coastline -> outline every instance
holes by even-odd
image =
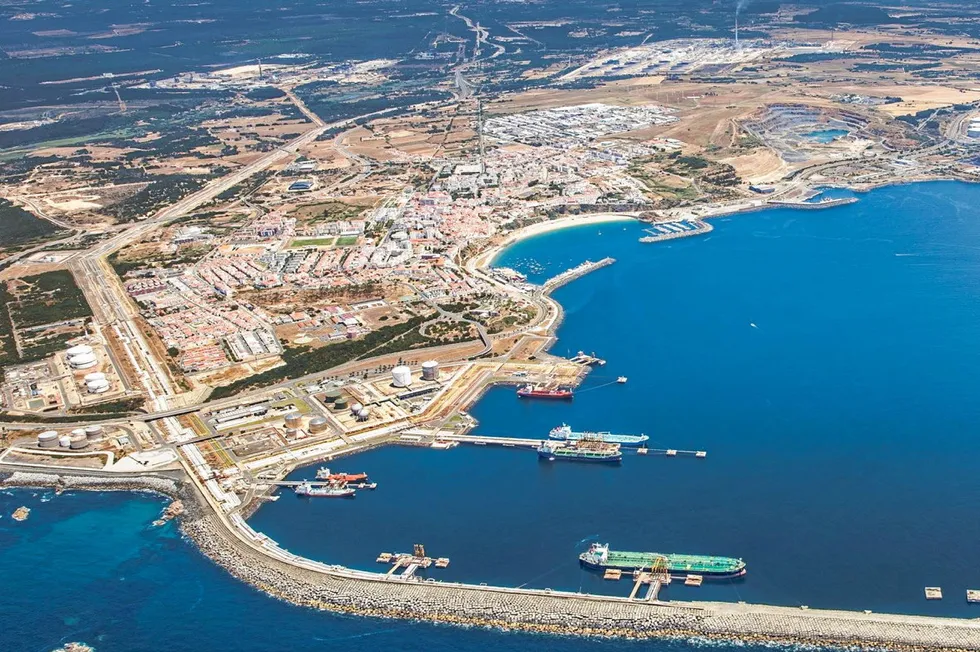
[[[473,260],[478,268],[483,269],[491,266],[496,258],[507,248],[518,242],[543,234],[575,227],[607,223],[639,221],[637,213],[601,213],[563,217],[544,221],[529,225],[508,233],[501,241],[478,254]]]
[[[71,489],[108,490],[149,490],[182,500],[188,509],[178,518],[181,530],[200,552],[233,576],[271,596],[292,604],[337,613],[534,633],[643,640],[706,640],[719,642],[871,648],[908,652],[925,649],[954,651],[980,650],[980,620],[897,615],[707,602],[659,602],[558,591],[519,589],[394,577],[328,565],[292,555],[261,534],[252,532],[240,517],[228,519],[214,510],[195,482],[155,476],[108,479],[95,474],[81,476],[16,472],[3,479],[3,486],[61,486]]]

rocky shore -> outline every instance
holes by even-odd
[[[638,639],[664,638],[730,641],[895,650],[899,652],[918,650],[980,650],[980,620],[893,615],[724,603],[679,603],[661,604],[543,590],[521,590],[416,580],[386,579],[381,575],[328,566],[290,556],[271,542],[238,537],[207,505],[191,484],[165,477],[114,478],[65,476],[17,472],[3,482],[9,486],[61,486],[72,489],[131,489],[156,491],[183,501],[184,513],[179,517],[183,532],[211,559],[237,578],[273,596],[297,605],[343,613],[542,633]]]

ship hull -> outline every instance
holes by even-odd
[[[632,438],[619,436],[603,437],[600,433],[596,433],[600,441],[605,443],[618,444],[623,448],[639,448],[643,446],[650,437],[645,436]],[[583,440],[585,437],[575,435],[567,437],[559,435],[549,434],[549,439],[557,441],[563,441],[574,442]]]
[[[620,464],[622,461],[622,455],[620,454],[605,456],[593,456],[589,457],[574,455],[556,455],[553,453],[545,451],[538,451],[538,458],[549,461],[561,461],[590,463],[609,464]]]
[[[537,398],[557,400],[571,400],[573,397],[572,393],[558,393],[536,392],[524,392],[518,391],[516,395],[520,398]]]
[[[698,560],[709,560],[713,558],[701,557],[694,559],[688,555],[661,555],[667,559],[666,570],[673,576],[699,575],[708,578],[718,579],[737,578],[746,575],[745,565],[739,560],[725,558],[721,567],[712,568],[713,563],[703,563]],[[650,567],[650,559],[660,555],[653,553],[644,553],[641,559],[639,554],[628,559],[619,558],[616,554],[604,562],[588,558],[587,554],[580,555],[579,560],[581,566],[592,570],[603,571],[607,569],[617,569],[625,571],[632,571]]]

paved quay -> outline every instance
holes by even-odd
[[[61,486],[71,489],[149,489],[181,499],[187,508],[180,520],[182,529],[204,554],[239,579],[287,602],[320,609],[367,616],[411,619],[543,633],[631,638],[690,638],[885,649],[903,652],[914,650],[980,650],[980,620],[868,613],[709,602],[649,602],[557,591],[511,588],[406,579],[327,565],[290,554],[262,535],[253,532],[240,518],[219,516],[193,483],[166,477],[135,477],[108,481],[93,474],[82,476],[16,472],[3,482],[9,486]]]

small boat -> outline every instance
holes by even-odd
[[[626,376],[619,376],[616,382],[620,384],[625,384],[628,380]]]

